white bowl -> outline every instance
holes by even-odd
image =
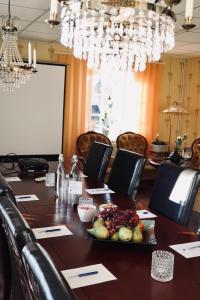
[[[88,204],[81,204],[83,205],[78,205],[78,207],[77,208],[79,217],[82,222],[91,222],[95,216],[96,212],[96,206]]]
[[[106,204],[101,204],[99,207],[99,211],[101,212],[105,209],[115,208],[118,206],[112,203],[108,203]]]

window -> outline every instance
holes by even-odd
[[[100,132],[108,136],[111,140],[115,140],[118,135],[123,132],[128,131],[140,132],[140,125],[139,121],[141,108],[140,98],[141,90],[141,85],[137,82],[133,73],[131,72],[109,72],[106,70],[105,72],[98,70],[94,72],[93,78],[92,99],[92,116],[93,130]]]

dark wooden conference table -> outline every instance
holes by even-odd
[[[76,207],[67,204],[66,200],[59,200],[55,198],[54,192],[53,188],[45,187],[45,183],[35,183],[33,175],[23,178],[22,182],[12,182],[10,184],[15,194],[37,194],[39,201],[20,202],[19,209],[32,228],[64,224],[73,232],[73,235],[37,240],[48,251],[59,271],[63,270],[95,264],[101,263],[118,278],[116,280],[75,289],[74,292],[78,299],[83,300],[87,299],[94,300],[131,300],[136,299],[147,300],[184,300],[199,299],[200,295],[200,258],[187,259],[172,250],[169,245],[199,240],[198,236],[191,233],[186,229],[170,220],[160,215],[156,219],[155,234],[156,232],[157,245],[141,245],[121,243],[109,243],[88,239],[85,229],[86,224],[81,222],[78,217]],[[151,261],[152,251],[159,249],[172,251],[175,255],[174,276],[173,280],[167,283],[161,283],[152,279],[150,274],[151,268]],[[115,194],[93,195],[93,199],[96,204],[105,203],[110,200],[121,208],[130,208],[135,206],[134,202],[128,198],[116,193]],[[84,187],[99,187],[94,183],[84,178]]]

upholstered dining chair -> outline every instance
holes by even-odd
[[[1,243],[1,259],[3,266],[3,274],[5,278],[5,299],[27,299],[31,299],[29,294],[27,294],[27,281],[22,263],[21,256],[21,252],[23,247],[28,243],[36,240],[34,235],[32,231],[27,223],[16,207],[8,196],[0,196],[0,229],[1,237],[0,235]],[[22,293],[22,290],[25,291],[26,294]]]
[[[146,155],[147,147],[148,147],[148,143],[145,137],[139,134],[132,132],[127,131],[119,135],[116,140],[116,143],[118,150],[119,148],[131,151],[144,155]]]
[[[155,182],[150,200],[149,207],[153,210],[173,220],[177,223],[185,226],[188,224],[194,203],[197,192],[200,185],[200,172],[192,170],[188,168],[181,168],[180,166],[170,163],[165,162],[160,165],[158,169]],[[178,192],[174,191],[176,184],[180,183],[180,176],[186,176],[180,187],[178,187]],[[183,190],[184,187],[184,194],[180,195],[180,190]],[[189,174],[182,174],[183,171],[187,173]]]
[[[200,138],[199,138],[195,140],[194,140],[191,147],[192,149],[192,155],[191,160],[192,166],[193,166],[198,169],[200,169]]]
[[[86,175],[90,178],[98,181],[103,183],[106,172],[106,171],[113,148],[109,145],[94,141],[91,145],[87,156],[83,172]]]
[[[106,144],[111,145],[111,142],[108,137],[100,133],[99,133],[92,131],[88,131],[88,132],[81,134],[77,139],[76,145],[80,163],[80,168],[83,169],[85,165],[86,158],[88,154],[91,144],[95,141]]]
[[[117,192],[119,192],[129,196],[130,197],[134,200],[135,198],[140,181],[144,166],[146,162],[146,156],[137,153],[122,149],[118,149],[112,166],[108,183],[109,188]]]
[[[17,203],[13,192],[12,189],[5,179],[3,175],[0,172],[0,196],[2,196],[9,195],[9,196],[13,203],[17,206]]]
[[[28,287],[33,297],[31,300],[74,300],[76,299],[72,292],[72,291],[66,281],[65,285],[53,262],[43,247],[37,243],[33,242],[26,245],[22,250],[22,258],[28,278]]]

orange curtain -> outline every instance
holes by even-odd
[[[158,126],[159,100],[160,92],[161,67],[161,65],[157,64],[149,64],[144,72],[139,72],[134,74],[137,84],[140,88],[140,104],[141,102],[140,111],[140,115],[138,119],[139,121],[140,134],[144,135],[147,139],[150,144],[157,134]]]
[[[87,63],[83,60],[77,60],[74,56],[70,55],[64,55],[60,54],[58,58],[59,59],[59,63],[67,65],[66,75],[65,98],[64,120],[63,141],[63,152],[65,159],[66,165],[68,165],[70,161],[71,156],[76,152],[76,142],[77,138],[80,134],[89,130],[90,129],[91,111],[91,103],[92,81],[92,71],[87,69]]]

